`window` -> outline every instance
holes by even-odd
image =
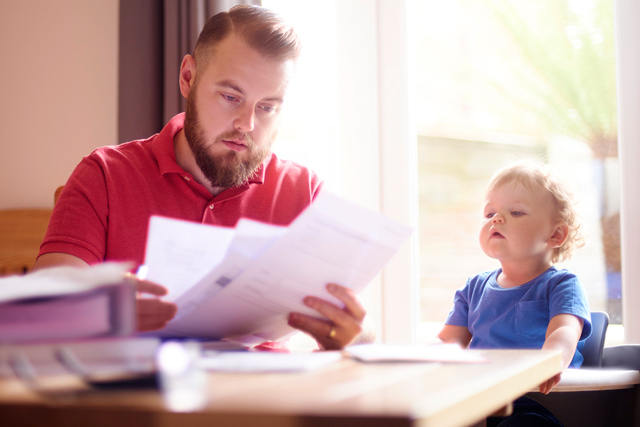
[[[326,179],[329,188],[357,202],[415,226],[421,240],[420,247],[411,244],[397,258],[392,277],[382,279],[366,301],[376,315],[384,341],[413,340],[411,331],[419,321],[440,325],[451,306],[454,289],[463,285],[468,275],[494,267],[476,243],[480,198],[489,176],[506,161],[525,156],[542,156],[565,167],[568,177],[584,177],[573,184],[590,227],[590,246],[578,251],[566,266],[585,278],[593,309],[609,310],[614,321],[620,321],[619,293],[614,287],[621,268],[616,268],[616,220],[603,227],[600,218],[616,216],[621,197],[617,189],[618,159],[614,152],[590,145],[569,131],[560,132],[540,112],[538,94],[545,86],[540,72],[520,59],[517,40],[523,34],[508,34],[507,21],[497,22],[511,14],[523,20],[532,34],[538,34],[535,24],[540,21],[550,28],[551,15],[559,20],[564,12],[575,20],[545,42],[549,49],[561,39],[575,50],[602,49],[608,61],[613,61],[613,0],[532,2],[460,0],[441,2],[433,0],[355,0],[348,2],[328,1],[315,8],[314,3],[289,0],[263,0],[265,6],[275,8],[294,24],[302,36],[308,63],[299,67],[298,92],[290,100],[296,111],[289,110],[275,149],[278,154],[312,166]],[[410,286],[416,270],[412,260],[419,255],[423,264],[420,269],[424,292],[416,293]],[[596,81],[610,95],[616,94],[615,81],[609,77]],[[629,24],[623,38],[631,48],[637,32]],[[410,169],[415,162],[428,173],[416,178]],[[438,226],[447,213],[454,216],[452,227]],[[456,259],[455,269],[441,269],[443,259]],[[453,52],[473,67],[465,68],[448,56]],[[415,220],[418,193],[425,216]],[[637,6],[623,6],[629,9],[622,17],[640,15]],[[613,251],[601,232],[612,229]],[[510,89],[507,94],[498,91],[491,79]],[[598,103],[612,105],[615,117],[615,96]],[[582,112],[563,108],[568,118]],[[639,201],[628,208],[640,215]],[[498,53],[507,55],[507,62],[491,56]],[[539,109],[514,109],[518,103]],[[488,41],[478,36],[484,32],[493,33]],[[422,302],[421,316],[411,316]],[[514,89],[525,86],[530,92],[517,93]],[[567,78],[571,87],[580,76]],[[480,159],[491,151],[491,162]],[[491,7],[510,5],[494,13]],[[545,49],[538,56],[553,56]],[[608,131],[617,127],[609,120]],[[410,193],[395,199],[395,193]],[[635,109],[639,100],[630,100]],[[527,8],[525,14],[515,6]],[[626,173],[635,176],[632,167]]]

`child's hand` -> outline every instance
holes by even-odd
[[[467,348],[472,338],[472,335],[467,327],[451,325],[447,325],[445,324],[442,329],[436,337],[446,343],[456,343],[463,348]]]
[[[561,377],[561,373],[559,373],[545,382],[539,385],[539,391],[544,394],[548,394],[552,389],[554,387],[560,382]]]

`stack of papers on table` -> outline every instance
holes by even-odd
[[[234,339],[249,345],[281,339],[296,331],[287,325],[287,314],[294,311],[320,317],[319,313],[308,308],[301,302],[305,296],[312,295],[343,305],[324,289],[332,281],[359,292],[376,276],[411,234],[411,229],[380,214],[358,206],[325,191],[288,227],[278,227],[244,219],[240,221],[235,229],[217,227],[153,216],[150,222],[145,259],[146,279],[165,285],[170,289],[169,299],[178,305],[178,314],[159,334],[166,337],[192,337],[212,339]]]
[[[444,344],[416,345],[396,345],[374,344],[366,344],[350,346],[345,349],[346,353],[353,358],[363,362],[432,362],[455,363],[480,363],[488,361],[478,353],[463,349],[457,344]]]
[[[42,270],[24,275],[0,278],[0,343],[25,342],[40,340],[53,340],[130,335],[135,332],[136,324],[135,290],[131,284],[123,280],[123,274],[130,268],[128,264],[106,263],[97,266],[84,268],[68,267],[58,267]]]

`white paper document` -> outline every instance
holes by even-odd
[[[145,255],[146,273],[144,279],[162,284],[169,289],[169,294],[164,298],[170,301],[174,301],[179,297],[193,284],[200,279],[210,270],[212,265],[220,263],[234,234],[232,229],[207,225],[157,216],[153,216],[150,220]]]
[[[147,249],[146,266],[149,271],[149,279],[170,287],[183,287],[176,302],[179,308],[177,316],[159,334],[165,336],[181,336],[220,339],[234,339],[249,345],[281,339],[295,331],[287,325],[287,314],[294,311],[320,317],[319,313],[306,307],[302,302],[304,296],[313,295],[343,305],[325,290],[326,283],[337,283],[359,292],[378,274],[412,232],[411,228],[325,191],[288,227],[276,227],[247,220],[241,220],[230,238],[198,243],[188,252],[198,252],[200,245],[217,245],[224,254],[220,262],[211,263],[203,276],[194,281],[186,272],[180,285],[180,266],[173,261],[171,279],[174,283],[168,283],[155,270],[166,267],[166,255],[155,257],[159,248]],[[172,243],[181,247],[196,241],[186,234],[176,234]],[[165,232],[161,226],[150,229],[148,244],[159,240],[152,234]],[[190,262],[186,262],[184,268],[190,270]]]
[[[401,345],[369,344],[355,345],[345,348],[345,352],[353,358],[365,362],[430,362],[453,363],[482,363],[488,361],[478,353],[463,349],[458,344],[452,344],[440,343],[442,344],[418,345]]]
[[[201,357],[198,361],[198,367],[211,371],[236,372],[296,372],[316,370],[338,361],[342,359],[342,353],[338,351],[324,351],[304,353],[286,353],[254,351],[248,352],[220,352]]]

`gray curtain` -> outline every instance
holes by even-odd
[[[160,131],[166,122],[184,109],[185,101],[180,93],[178,84],[179,68],[184,56],[192,52],[199,33],[208,18],[237,4],[260,4],[260,0],[120,0],[119,59],[119,93],[118,120],[119,124],[118,141],[120,143],[136,139],[146,138]]]

